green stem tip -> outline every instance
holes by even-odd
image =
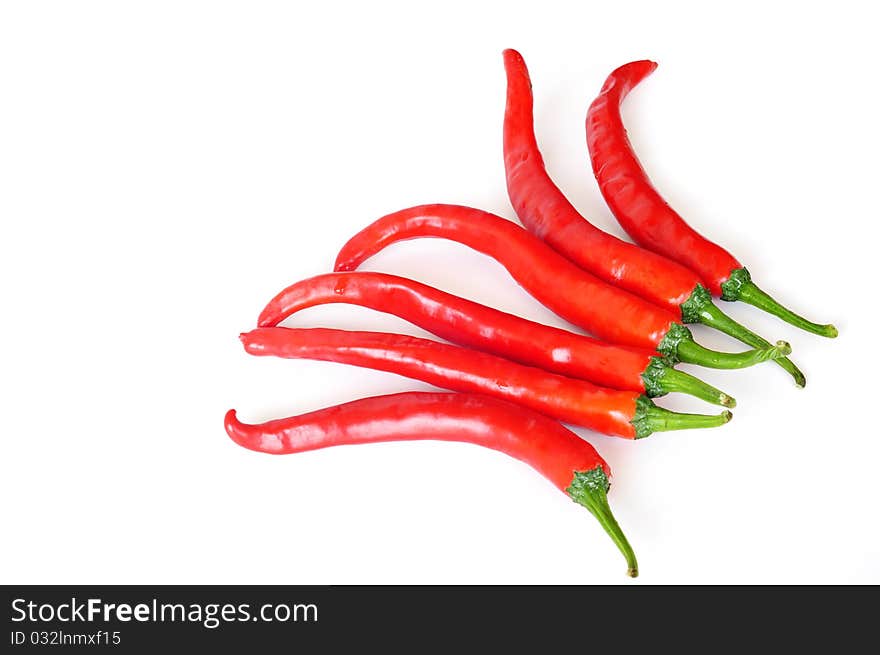
[[[612,513],[607,497],[607,492],[610,486],[609,479],[600,465],[595,468],[587,471],[575,471],[572,483],[565,491],[573,500],[587,509],[596,518],[624,556],[627,564],[627,575],[631,577],[638,577],[638,564],[633,550]]]
[[[820,324],[810,321],[786,308],[752,282],[750,275],[746,268],[740,268],[731,272],[730,277],[721,286],[722,293],[721,298],[730,301],[741,300],[778,317],[794,326],[811,333],[830,338],[838,337],[838,329],[833,324]]]
[[[784,357],[791,352],[791,347],[787,342],[779,341],[773,346],[765,347],[738,353],[730,353],[711,350],[695,342],[691,333],[687,328],[678,323],[673,323],[665,336],[657,348],[660,353],[672,357],[679,361],[717,369],[737,369],[749,367],[759,363]]]
[[[682,371],[677,370],[662,357],[653,357],[641,376],[648,396],[653,397],[661,396],[667,393],[676,392],[686,393],[716,405],[732,408],[736,406],[736,402],[734,398],[694,376]]]
[[[708,302],[702,303],[694,319],[705,325],[716,329],[754,348],[768,348],[772,345],[763,338],[737,322],[727,315],[709,299]],[[805,374],[787,357],[780,357],[772,361],[791,375],[797,387],[803,388],[806,383]]]
[[[690,414],[674,412],[656,405],[646,396],[640,396],[636,401],[636,409],[631,423],[634,427],[636,439],[644,438],[655,432],[714,427],[718,427],[727,423],[732,419],[732,414],[728,409],[717,415]]]

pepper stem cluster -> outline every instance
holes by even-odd
[[[718,330],[754,348],[772,348],[769,342],[729,317],[713,303],[710,292],[703,285],[697,285],[692,293],[685,302],[680,305],[682,320],[686,323],[700,323]],[[773,361],[792,376],[798,387],[804,387],[806,382],[804,374],[800,370],[788,357],[781,357]]]

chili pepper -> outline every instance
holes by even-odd
[[[581,269],[525,230],[512,222],[487,212],[463,206],[434,204],[405,209],[378,219],[347,242],[337,256],[335,271],[355,270],[363,261],[394,242],[421,237],[436,237],[454,240],[491,257],[503,265],[517,282],[544,305],[565,319],[607,341],[656,350],[672,360],[698,364],[714,368],[740,368],[789,354],[791,348],[782,341],[773,347],[738,353],[725,353],[709,350],[696,343],[688,329],[676,321],[675,315],[626,291],[610,285]]]
[[[475,350],[405,335],[375,332],[364,332],[317,328],[300,329],[273,327],[255,329],[240,336],[246,350],[249,354],[336,362],[392,372],[455,391],[483,393],[518,403],[557,419],[593,429],[604,434],[632,439],[645,437],[654,432],[703,427],[717,427],[729,421],[732,415],[726,410],[720,415],[700,415],[675,413],[657,406],[647,397],[636,392],[607,389],[585,381],[566,377]]]
[[[589,443],[555,421],[519,406],[480,395],[418,392],[409,392],[362,399],[305,414],[254,425],[239,422],[235,410],[229,410],[225,417],[225,429],[235,443],[248,449],[271,454],[287,454],[335,446],[393,441],[432,440],[466,442],[502,452],[531,466],[576,502],[592,513],[626,558],[628,576],[637,577],[638,565],[633,551],[612,513],[607,498],[611,475],[609,466]]]
[[[576,210],[548,175],[535,137],[531,83],[527,67],[519,52],[509,49],[503,53],[507,79],[507,96],[504,123],[504,156],[509,199],[519,219],[528,230],[579,266],[607,282],[621,287],[674,313],[684,323],[700,323],[717,329],[753,347],[766,348],[770,343],[724,314],[712,301],[712,296],[693,271],[665,257],[622,240],[595,227]],[[792,375],[799,387],[805,385],[805,376],[787,357],[775,361]]]
[[[313,306],[332,303],[353,304],[396,315],[446,340],[550,371],[617,389],[639,391],[653,398],[674,391],[689,393],[706,401],[729,407],[735,406],[734,399],[693,376],[675,369],[655,351],[615,345],[557,328],[530,321],[453,295],[409,279],[382,273],[360,272],[342,272],[321,275],[298,282],[286,288],[270,301],[260,315],[260,327],[274,327],[294,313]]]
[[[779,317],[797,327],[822,336],[837,337],[838,331],[834,326],[813,323],[784,307],[754,284],[746,268],[726,250],[700,235],[674,210],[670,207],[653,186],[633,150],[620,115],[620,105],[631,89],[657,68],[657,63],[645,60],[628,63],[612,72],[588,110],[586,122],[587,141],[593,170],[607,204],[626,232],[643,247],[675,260],[696,272],[714,295],[728,301],[742,300]]]

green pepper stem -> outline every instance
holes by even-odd
[[[761,348],[739,353],[730,353],[711,350],[704,347],[692,340],[684,339],[679,342],[677,352],[680,361],[718,369],[737,369],[749,367],[768,360],[773,360],[783,357],[791,352],[790,345],[782,341],[768,348]]]
[[[786,308],[758,287],[752,282],[748,282],[740,288],[740,299],[750,304],[776,316],[794,326],[804,330],[824,337],[833,338],[838,336],[838,329],[833,324],[818,324],[810,321]]]
[[[677,430],[701,428],[718,427],[727,423],[732,419],[732,413],[726,410],[718,415],[707,415],[679,413],[655,406],[648,411],[647,418],[653,432],[672,431]]]
[[[770,343],[747,328],[743,326],[727,315],[713,303],[709,302],[701,306],[698,313],[699,322],[707,326],[714,328],[755,348],[767,348],[772,347]],[[781,357],[773,361],[792,376],[797,386],[803,388],[806,383],[805,376],[795,364],[787,357]]]
[[[647,396],[642,395],[637,398],[636,407],[633,418],[630,422],[633,426],[636,439],[644,438],[655,432],[702,428],[718,427],[732,420],[732,413],[726,410],[717,415],[710,415],[677,413],[655,405]]]
[[[734,398],[694,376],[682,371],[677,370],[668,366],[659,380],[659,385],[663,392],[677,392],[686,393],[711,403],[731,408],[737,406]]]
[[[838,331],[836,327],[830,324],[821,325],[810,321],[802,317],[783,306],[753,283],[747,269],[743,267],[732,271],[726,281],[721,284],[721,299],[729,301],[741,300],[778,317],[790,324],[809,332],[830,338],[838,337]]]
[[[638,577],[638,564],[633,550],[612,513],[607,497],[607,491],[610,486],[608,478],[600,465],[588,471],[575,471],[571,485],[564,491],[576,502],[590,511],[617,546],[626,559],[627,567],[627,574],[631,577]]]

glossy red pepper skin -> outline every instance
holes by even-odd
[[[504,154],[509,198],[520,220],[527,229],[570,260],[609,283],[615,284],[680,316],[683,323],[699,322],[717,329],[753,347],[768,348],[770,343],[730,318],[713,304],[709,293],[693,271],[667,258],[619,239],[595,227],[577,212],[548,175],[535,137],[531,83],[527,67],[521,55],[513,50],[505,50],[504,60],[507,77],[507,97],[504,121]],[[799,386],[805,386],[805,376],[788,358],[776,360],[778,364],[792,375]]]
[[[718,368],[741,368],[789,354],[791,348],[784,342],[742,353],[725,353],[708,350],[695,342],[689,330],[678,322],[671,312],[606,283],[580,268],[515,223],[484,211],[462,206],[435,204],[404,209],[379,219],[346,242],[336,258],[335,271],[355,270],[364,260],[396,241],[425,237],[434,237],[454,240],[491,257],[503,265],[517,282],[539,301],[562,317],[607,341],[658,351],[671,359]]]
[[[288,454],[336,446],[394,441],[435,440],[470,443],[501,452],[529,465],[567,495],[593,513],[627,559],[627,574],[635,578],[638,571],[635,555],[613,516],[607,502],[606,493],[610,485],[611,469],[590,444],[555,421],[519,406],[480,395],[440,393],[410,392],[362,399],[309,413],[255,425],[239,422],[234,409],[225,415],[225,429],[232,440],[240,446],[263,453]]]
[[[462,206],[436,204],[409,208],[380,218],[346,243],[337,257],[335,271],[354,270],[365,260],[394,242],[421,237],[436,237],[454,240],[491,257],[503,265],[517,282],[543,304],[563,318],[605,340],[652,350],[656,349],[677,319],[676,315],[623,290],[612,286],[581,269],[515,223],[484,211]]]
[[[403,277],[373,272],[339,272],[321,275],[298,282],[286,288],[270,301],[260,315],[258,323],[262,327],[274,327],[294,313],[313,306],[334,303],[354,304],[396,315],[448,341],[571,377],[582,379],[617,389],[645,392],[645,383],[642,376],[658,353],[652,350],[616,345],[524,319],[448,293]]]
[[[328,361],[388,371],[454,391],[482,393],[515,402],[557,419],[593,429],[604,434],[635,439],[636,433],[631,421],[635,418],[639,393],[602,388],[585,381],[565,377],[536,368],[522,365],[490,354],[420,338],[397,334],[316,328],[297,329],[276,327],[256,329],[240,336],[246,350],[249,354]]]
[[[534,133],[532,86],[527,67],[519,52],[508,49],[503,54],[508,83],[503,135],[504,153],[508,195],[518,218],[529,231],[582,268],[603,279],[671,311],[677,316],[681,313],[681,307],[700,283],[698,276],[690,270],[671,260],[622,240],[595,227],[576,210],[548,175]]]
[[[731,414],[726,411],[719,415],[696,415],[675,413],[656,406],[645,396],[635,392],[609,389],[528,366],[486,353],[406,335],[316,328],[300,329],[275,327],[255,329],[240,336],[247,353],[255,355],[337,362],[391,372],[454,391],[482,393],[520,404],[562,421],[590,428],[604,434],[626,438],[642,438],[656,431],[719,426],[730,420]]]
[[[757,286],[746,268],[726,250],[699,234],[676,212],[668,205],[654,188],[632,149],[620,116],[620,105],[633,87],[655,70],[657,65],[650,61],[635,61],[618,68],[608,77],[599,95],[589,107],[586,123],[587,141],[594,173],[606,202],[624,229],[636,242],[653,251],[666,255],[691,269],[700,276],[712,294],[728,301],[742,300],[778,317],[796,327],[831,339],[839,335],[835,325],[813,322],[787,308]],[[804,386],[803,374],[787,360],[780,360],[780,364],[794,376],[797,384]],[[764,341],[755,335],[745,334],[725,320],[744,342],[754,345]]]
[[[656,69],[656,62],[644,60],[628,63],[612,72],[588,110],[586,122],[587,141],[593,171],[605,201],[626,232],[640,245],[677,261],[696,272],[714,295],[722,295],[721,285],[726,282],[734,270],[742,268],[742,264],[727,251],[699,234],[667,203],[653,186],[635,154],[627,135],[620,113],[620,105],[631,89]]]
[[[433,392],[406,392],[362,399],[309,413],[256,425],[242,424],[233,409],[228,412],[225,421],[227,433],[238,444],[249,449],[271,454],[289,454],[334,446],[406,440],[438,440],[468,442],[496,450],[529,464],[563,491],[570,485],[576,471],[587,471],[599,466],[610,479],[611,470],[592,445],[554,420],[521,406],[482,395]]]

